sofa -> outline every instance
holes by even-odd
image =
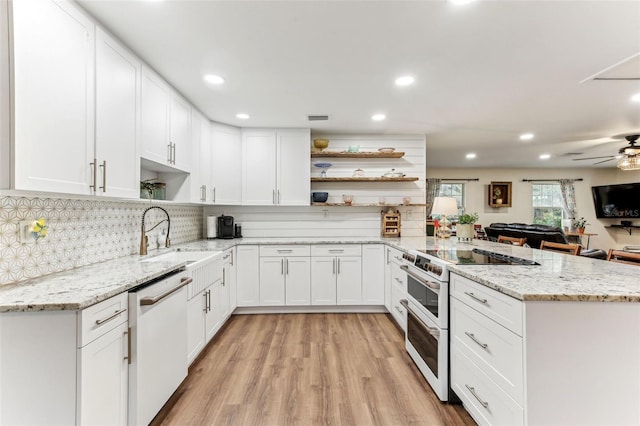
[[[499,235],[518,238],[527,238],[526,244],[533,248],[539,248],[542,241],[562,243],[569,243],[568,239],[561,228],[548,225],[536,224],[512,223],[493,223],[484,228],[488,239],[496,242]],[[596,249],[583,249],[580,254],[582,256],[601,259],[606,259],[607,254],[604,250]]]

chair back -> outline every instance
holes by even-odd
[[[540,248],[542,250],[552,251],[562,253],[573,255],[579,255],[582,247],[578,244],[570,244],[572,243],[567,244],[561,243],[551,242],[543,240],[541,243]]]
[[[497,241],[499,243],[503,243],[510,244],[518,246],[522,246],[526,243],[527,239],[526,237],[520,238],[504,236],[503,235],[499,235]]]
[[[607,259],[605,260],[616,262],[630,264],[640,266],[640,253],[635,253],[619,250],[610,249],[608,252]]]

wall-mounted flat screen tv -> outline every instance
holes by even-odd
[[[630,183],[626,184],[597,186],[592,187],[592,192],[596,214],[596,218],[640,218],[640,183]]]

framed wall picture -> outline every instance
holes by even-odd
[[[491,182],[489,186],[489,199],[488,197],[489,206],[496,208],[503,207],[512,207],[512,182]]]

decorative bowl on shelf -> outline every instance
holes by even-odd
[[[395,151],[395,148],[391,147],[382,147],[384,148],[379,148],[378,151],[382,153],[391,153]]]
[[[406,175],[401,172],[396,171],[393,167],[391,170],[385,173],[384,174],[382,177],[387,178],[396,178],[403,177]]]
[[[326,170],[332,166],[332,163],[324,162],[317,162],[319,163],[314,163],[314,166],[322,169],[320,176],[321,177],[327,177]]]
[[[364,177],[365,172],[364,171],[364,170],[359,168],[354,170],[352,177]]]
[[[323,203],[327,202],[328,196],[328,192],[313,192],[312,194],[312,198],[313,202],[322,203]]]
[[[319,150],[321,151],[326,148],[327,148],[329,144],[329,140],[327,139],[314,139],[313,142],[314,147]]]

